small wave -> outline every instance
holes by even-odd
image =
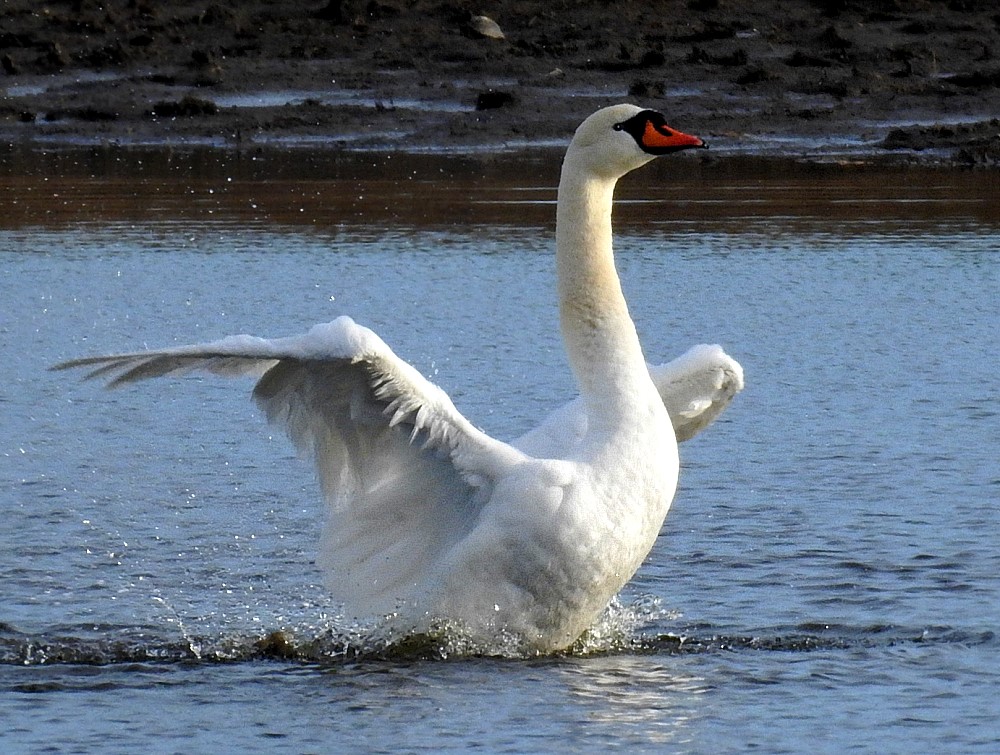
[[[646,638],[638,644],[650,653],[668,654],[742,651],[803,652],[863,648],[886,648],[903,645],[929,644],[954,645],[986,645],[999,644],[995,632],[988,630],[979,631],[940,627],[913,629],[879,625],[857,629],[845,626],[804,624],[799,626],[752,634],[715,634],[705,631],[690,635],[668,633]]]
[[[475,657],[525,658],[513,638],[501,638],[490,648],[475,644],[445,625],[431,631],[392,638],[354,628],[346,632],[329,628],[318,631],[275,630],[262,634],[238,634],[166,636],[159,627],[67,626],[36,634],[25,633],[0,622],[0,664],[25,666],[72,665],[231,663],[277,660],[296,663],[325,665],[363,661],[411,662],[418,660],[438,661]],[[805,624],[757,633],[737,634],[720,633],[703,626],[693,633],[642,634],[635,631],[636,624],[653,612],[665,615],[658,606],[612,606],[599,623],[570,649],[559,655],[651,654],[656,655],[733,652],[804,652],[861,648],[884,648],[909,644],[1000,645],[995,632],[938,627],[915,629],[881,626],[858,628]]]

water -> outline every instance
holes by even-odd
[[[336,617],[312,560],[322,512],[310,470],[246,400],[251,385],[195,376],[110,392],[45,367],[72,356],[216,338],[237,331],[281,336],[349,312],[446,388],[469,418],[502,438],[518,435],[573,392],[554,326],[550,171],[495,186],[421,173],[408,182],[307,179],[261,182],[221,175],[137,180],[7,180],[0,232],[0,345],[3,355],[0,507],[0,712],[4,752],[120,752],[397,750],[594,751],[609,748],[685,752],[995,751],[1000,743],[997,652],[1000,597],[997,336],[1000,230],[994,176],[979,174],[829,172],[771,175],[636,176],[622,187],[616,248],[624,284],[650,360],[666,360],[697,342],[720,342],[745,365],[748,387],[718,423],[682,448],[681,488],[657,546],[583,651],[535,660],[484,657],[438,637],[389,648]]]

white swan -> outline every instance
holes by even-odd
[[[689,437],[715,417],[742,386],[742,370],[717,347],[699,347],[664,369],[664,398],[652,381],[621,290],[612,255],[611,201],[617,179],[660,154],[703,145],[700,139],[669,129],[660,113],[621,104],[598,111],[580,125],[565,155],[558,195],[556,254],[561,331],[581,396],[519,441],[507,445],[482,433],[457,411],[446,394],[398,357],[374,333],[343,317],[296,337],[273,339],[237,336],[210,343],[135,354],[93,357],[66,362],[56,368],[95,366],[90,376],[110,376],[112,385],[196,369],[227,375],[258,375],[254,396],[270,421],[282,425],[299,448],[314,458],[329,511],[319,560],[329,586],[348,616],[365,619],[393,613],[416,631],[442,619],[488,644],[499,636],[516,637],[525,650],[544,652],[566,648],[583,634],[639,566],[655,541],[674,494],[678,470],[677,446],[668,408],[682,437]]]

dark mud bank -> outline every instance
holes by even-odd
[[[768,3],[695,0],[654,4],[625,0],[615,3],[508,0],[482,3],[473,15],[467,4],[429,0],[292,0],[278,4],[254,0],[237,5],[187,1],[165,4],[141,0],[71,0],[44,2],[9,0],[0,11],[0,141],[41,151],[75,145],[259,147],[396,151],[494,152],[562,146],[583,116],[603,105],[628,99],[662,109],[677,126],[712,140],[716,155],[752,153],[803,160],[889,160],[995,167],[1000,155],[1000,13],[993,2],[922,2],[826,0]]]

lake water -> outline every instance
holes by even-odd
[[[517,436],[574,393],[555,327],[552,226],[555,168],[548,162],[474,168],[424,159],[365,177],[265,176],[250,170],[146,170],[140,164],[61,178],[5,177],[0,218],[0,412],[0,715],[3,752],[489,751],[845,752],[993,752],[1000,748],[1000,413],[1000,298],[1000,183],[996,174],[831,169],[794,172],[703,167],[682,156],[630,177],[620,189],[616,249],[624,285],[650,361],[665,361],[699,342],[719,342],[745,366],[747,387],[719,422],[682,447],[681,485],[660,539],[585,651],[533,660],[483,657],[439,641],[386,649],[337,618],[312,563],[322,512],[311,470],[247,400],[251,384],[191,376],[112,391],[45,368],[70,357],[212,339],[229,333],[292,334],[344,313],[375,329],[399,353],[444,387],[471,420],[502,438]],[[261,642],[278,629],[289,642]]]

